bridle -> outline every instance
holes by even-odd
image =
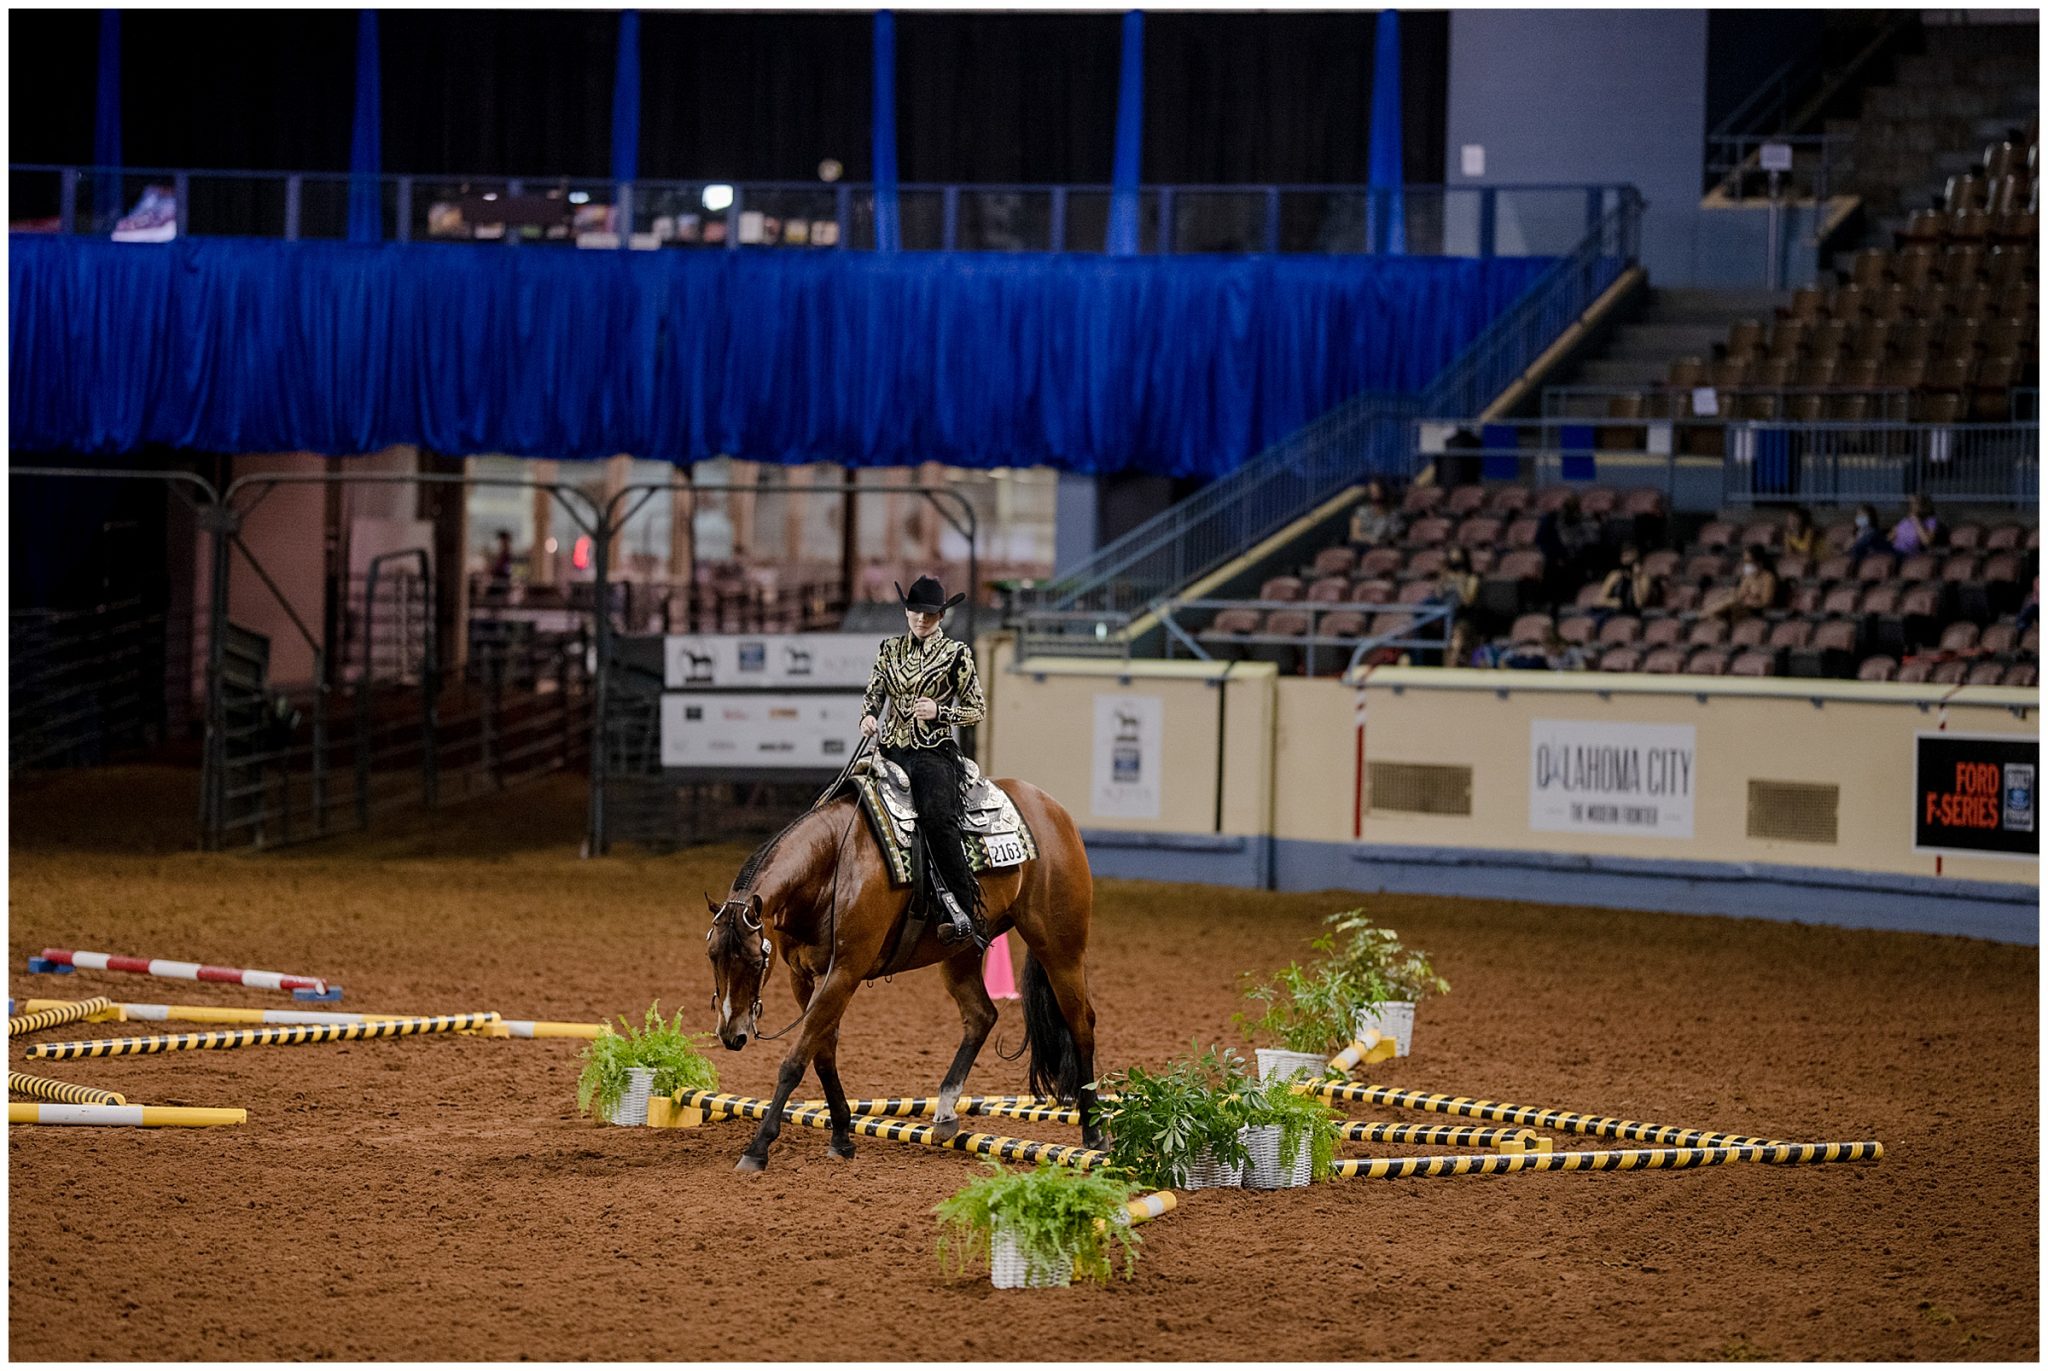
[[[707,943],[712,943],[717,937],[720,926],[737,905],[738,912],[737,926],[757,939],[760,959],[757,965],[757,985],[749,1013],[749,1029],[759,1038],[759,1019],[764,1007],[760,996],[772,969],[773,947],[760,921],[754,917],[749,892],[739,892],[730,896],[716,913],[706,936]],[[719,997],[715,986],[711,998],[714,1013],[719,1009]]]

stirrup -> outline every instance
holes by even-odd
[[[946,945],[971,940],[979,951],[987,948],[989,940],[974,920],[959,904],[950,891],[940,886],[939,901],[947,917],[947,921],[940,923],[936,931],[940,941]]]

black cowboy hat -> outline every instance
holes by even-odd
[[[907,595],[899,583],[892,582],[901,601],[906,609],[922,613],[942,613],[964,600],[966,596],[965,592],[946,598],[943,586],[939,581],[929,576],[921,576],[915,580]]]

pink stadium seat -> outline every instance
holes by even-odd
[[[1837,581],[1849,579],[1854,571],[1854,563],[1847,555],[1835,555],[1823,560],[1816,571],[1816,577],[1823,581]]]
[[[1966,684],[1974,686],[1987,686],[2000,684],[2007,667],[1995,661],[1981,661],[1970,667],[1965,680]]]
[[[1686,626],[1683,620],[1676,617],[1663,617],[1649,620],[1644,626],[1641,641],[1644,646],[1650,648],[1674,646],[1680,641]]]
[[[1208,631],[1215,634],[1248,634],[1258,631],[1260,612],[1249,609],[1226,609],[1217,613]]]
[[[1964,551],[1981,549],[1984,545],[1987,532],[1983,525],[1975,523],[1962,523],[1957,525],[1950,531],[1949,544],[1953,550]]]
[[[1433,577],[1439,574],[1446,560],[1445,552],[1440,548],[1426,548],[1414,552],[1408,559],[1402,570],[1403,578]]]
[[[1772,628],[1768,621],[1760,617],[1752,615],[1737,623],[1729,634],[1728,645],[1737,648],[1754,648],[1762,645]]]
[[[1688,645],[1694,647],[1718,647],[1728,642],[1729,628],[1726,622],[1720,619],[1702,619],[1694,625],[1686,640]]]
[[[1728,668],[1728,674],[1735,676],[1760,677],[1769,677],[1777,675],[1777,655],[1772,651],[1749,651],[1738,654]]]
[[[1969,663],[1960,659],[1953,659],[1936,664],[1927,679],[1933,684],[1946,685],[1962,684],[1969,669]]]
[[[1970,652],[1976,648],[1980,630],[1977,624],[1967,621],[1959,621],[1948,626],[1943,632],[1939,641],[1940,650],[1950,652]]]
[[[1604,647],[1626,646],[1636,643],[1642,636],[1642,621],[1634,615],[1615,615],[1607,620],[1599,629],[1597,640]]]
[[[1483,506],[1487,497],[1486,488],[1478,485],[1467,485],[1452,489],[1441,507],[1441,514],[1454,519],[1463,519],[1473,514]]]
[[[1311,569],[1317,577],[1350,575],[1354,570],[1358,560],[1357,552],[1349,546],[1339,545],[1324,548],[1316,554]]]
[[[1389,576],[1399,571],[1403,565],[1405,558],[1403,551],[1397,548],[1379,547],[1367,551],[1360,559],[1355,570],[1359,577],[1376,577]]]
[[[1522,549],[1510,553],[1501,559],[1493,574],[1498,578],[1512,580],[1541,580],[1544,568],[1544,559],[1541,553],[1531,549]]]
[[[1812,573],[1814,565],[1812,559],[1791,555],[1781,555],[1775,561],[1773,569],[1781,581],[1794,581],[1807,577]]]
[[[1939,560],[1933,555],[1921,554],[1905,559],[1897,568],[1898,579],[1910,582],[1924,581],[1936,579],[1939,573]]]
[[[1819,612],[1830,615],[1857,613],[1859,593],[1856,587],[1852,585],[1835,586],[1827,591],[1820,605]]]
[[[1978,579],[1981,571],[1981,559],[1972,553],[1962,553],[1948,557],[1943,564],[1939,574],[1942,581],[1953,583],[1969,582]]]
[[[1391,579],[1376,577],[1354,581],[1349,602],[1359,604],[1383,604],[1392,603],[1397,584]]]
[[[1642,661],[1641,653],[1633,647],[1619,646],[1606,651],[1599,660],[1598,669],[1603,672],[1629,673],[1638,670]]]
[[[1354,640],[1365,636],[1365,620],[1362,614],[1351,611],[1338,611],[1321,617],[1316,626],[1316,637],[1327,640]]]
[[[1302,598],[1303,590],[1302,583],[1298,578],[1290,576],[1283,576],[1267,579],[1261,586],[1258,598],[1267,601],[1295,601]]]
[[[1727,521],[1715,520],[1708,523],[1701,528],[1694,544],[1701,549],[1723,549],[1733,546],[1737,537],[1736,526]]]
[[[1856,576],[1859,581],[1870,582],[1892,579],[1894,569],[1894,561],[1889,553],[1877,553],[1864,557],[1857,567]]]
[[[1665,511],[1663,493],[1654,489],[1641,488],[1629,491],[1621,506],[1623,514],[1640,517],[1650,517],[1661,516]]]
[[[1685,668],[1685,674],[1715,676],[1726,675],[1729,662],[1728,654],[1720,648],[1701,648],[1688,657]]]
[[[1552,626],[1551,616],[1545,613],[1531,613],[1522,615],[1515,620],[1510,633],[1510,640],[1515,643],[1541,643],[1545,641]]]
[[[1742,530],[1740,548],[1744,550],[1751,546],[1761,544],[1767,549],[1774,549],[1778,546],[1781,530],[1779,523],[1768,521],[1758,521],[1748,525]]]
[[[1505,542],[1511,548],[1529,548],[1535,545],[1540,520],[1525,517],[1514,519],[1506,528]]]
[[[1862,614],[1891,615],[1901,612],[1902,598],[1914,595],[1926,607],[1911,612],[1933,614],[1938,607],[1938,592],[1929,587],[1907,587],[1899,583],[1884,583],[1870,586],[1860,597],[1859,609]]]
[[[1602,585],[1597,581],[1590,581],[1580,587],[1573,600],[1574,607],[1583,610],[1589,610],[1595,607],[1601,596]]]
[[[1881,654],[1864,659],[1859,668],[1857,679],[1862,681],[1887,682],[1895,678],[1898,671],[1898,664],[1895,659]]]
[[[1978,648],[1987,654],[2006,655],[2012,653],[2018,641],[2018,631],[2016,625],[2010,622],[1999,622],[1985,627],[1979,639]]]
[[[1410,546],[1435,546],[1443,544],[1450,538],[1453,526],[1448,519],[1437,517],[1425,517],[1416,521],[1409,529],[1407,541]]]
[[[1643,660],[1640,669],[1647,674],[1677,674],[1684,669],[1685,658],[1683,652],[1676,648],[1661,648],[1648,654]]]
[[[1681,563],[1681,554],[1675,550],[1665,549],[1649,553],[1642,558],[1645,572],[1654,577],[1667,578],[1675,574]]]
[[[1982,574],[1986,583],[2015,582],[2020,579],[2021,559],[2016,553],[2002,552],[1987,557]]]
[[[1401,508],[1403,513],[1413,517],[1431,512],[1444,501],[1447,492],[1441,486],[1417,486],[1409,487],[1404,497]]]
[[[1773,649],[1803,649],[1813,641],[1814,626],[1805,620],[1788,619],[1771,628],[1766,644]]]
[[[1419,604],[1435,597],[1439,589],[1437,582],[1432,579],[1418,579],[1405,582],[1399,586],[1396,597],[1396,603],[1407,605]]]
[[[1730,569],[1728,560],[1723,554],[1703,553],[1691,556],[1686,560],[1683,575],[1688,580],[1702,581],[1716,579],[1726,574]]]
[[[1984,545],[1987,551],[2007,551],[2019,549],[2025,537],[2025,529],[2021,525],[2013,523],[2004,523],[1991,528],[1987,534]]]
[[[1406,613],[1390,612],[1375,614],[1371,621],[1369,631],[1371,636],[1405,633],[1412,624],[1414,616]]]
[[[1852,619],[1830,619],[1814,626],[1808,646],[1818,649],[1854,652],[1858,636],[1858,624]],[[1787,644],[1784,646],[1800,646],[1795,644]]]
[[[1580,503],[1582,512],[1589,517],[1600,518],[1612,513],[1617,507],[1619,500],[1619,494],[1616,490],[1606,487],[1594,487],[1580,492]]]
[[[1595,621],[1590,616],[1576,615],[1561,619],[1558,625],[1559,636],[1567,643],[1584,646],[1592,640],[1595,630]]]
[[[1309,626],[1309,616],[1306,612],[1297,610],[1273,610],[1267,614],[1262,631],[1267,634],[1297,636],[1306,634]]]
[[[1500,538],[1503,527],[1502,521],[1497,518],[1481,515],[1465,519],[1456,530],[1456,542],[1467,547],[1495,544]]]
[[[1825,595],[1822,588],[1816,585],[1797,585],[1791,589],[1786,606],[1795,613],[1809,615],[1821,613]]]
[[[2001,680],[2001,685],[2031,688],[2037,685],[2038,675],[2037,665],[2030,663],[2016,663],[2007,668]]]
[[[2039,634],[2038,623],[2030,624],[2021,637],[2019,645],[2022,652],[2038,656],[2039,648],[2038,642]]]
[[[1307,601],[1321,603],[1344,603],[1349,593],[1349,581],[1340,575],[1321,578],[1310,584],[1305,597]]]
[[[1493,488],[1486,508],[1499,517],[1512,519],[1531,505],[1531,492],[1527,487],[1518,485],[1503,485]]]
[[[1663,596],[1662,606],[1673,613],[1688,613],[1698,608],[1702,599],[1702,592],[1699,586],[1695,584],[1666,585]]]
[[[1900,683],[1924,683],[1928,681],[1934,664],[1930,659],[1923,658],[1904,662],[1898,666],[1895,680]]]

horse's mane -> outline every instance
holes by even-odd
[[[753,852],[741,867],[734,880],[732,888],[737,894],[751,891],[755,879],[775,854],[780,844],[794,831],[819,810],[812,808],[803,812]]]

